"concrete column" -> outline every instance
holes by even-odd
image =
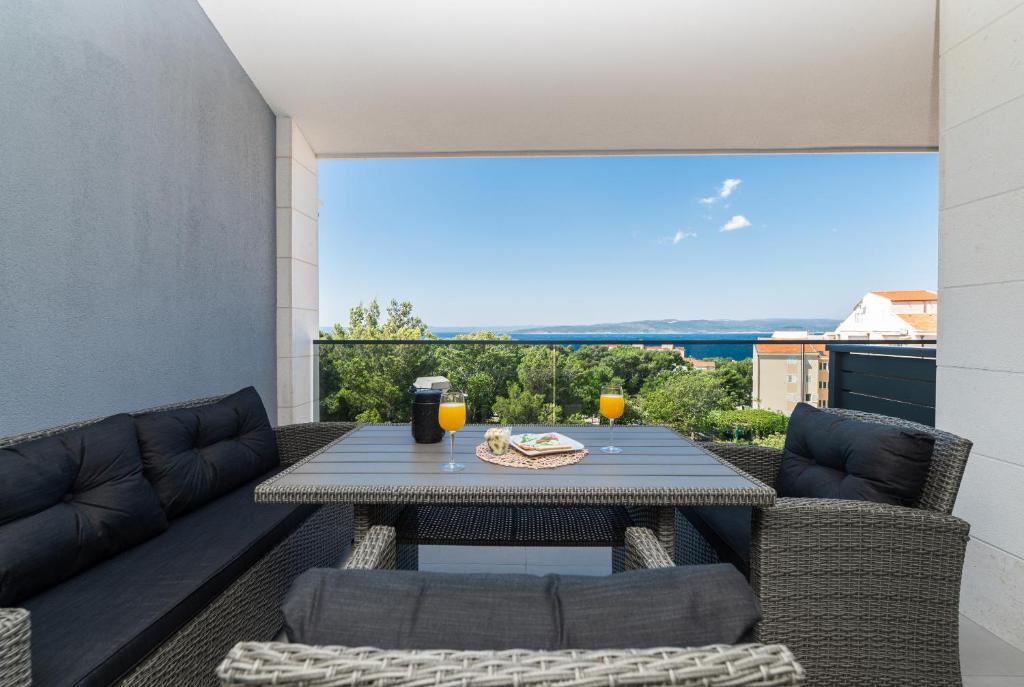
[[[1024,432],[1019,414],[1024,408],[1024,356],[1019,338],[1024,329],[1024,43],[1024,3],[1020,0],[942,0],[940,7],[940,128],[939,333],[937,395],[937,425],[975,441],[955,511],[972,525],[961,603],[963,614],[1024,650]]]
[[[319,207],[316,157],[301,131],[289,117],[278,117],[276,129],[277,334],[276,348],[277,362],[277,423],[282,424],[313,421],[314,413],[314,354],[312,341],[318,337],[318,211]]]

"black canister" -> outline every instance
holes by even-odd
[[[444,431],[440,426],[438,420],[438,413],[442,392],[438,389],[418,389],[413,389],[412,412],[412,434],[416,443],[437,443],[441,441],[444,435]]]

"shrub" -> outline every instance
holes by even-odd
[[[744,440],[749,441],[774,435],[784,435],[788,422],[788,418],[780,413],[763,409],[746,408],[733,410],[713,410],[708,414],[709,428],[716,438],[730,440]]]

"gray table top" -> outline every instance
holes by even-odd
[[[597,449],[608,440],[608,427],[531,425],[514,427],[513,432],[559,431],[582,442],[591,452],[580,464],[541,470],[509,468],[478,460],[474,452],[490,425],[468,425],[455,435],[456,460],[466,465],[464,472],[443,473],[439,465],[448,458],[449,437],[437,444],[415,444],[408,425],[364,425],[256,487],[255,500],[266,503],[343,503],[366,504],[425,503],[477,503],[523,505],[595,505],[604,504],[658,506],[708,505],[771,505],[776,493],[769,487],[721,461],[717,457],[665,427],[631,426],[615,428],[615,444],[624,448],[621,454],[604,454]]]

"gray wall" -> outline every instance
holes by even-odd
[[[275,299],[274,116],[195,0],[3,0],[0,4],[0,436],[108,414],[256,385],[273,417],[275,398]]]

